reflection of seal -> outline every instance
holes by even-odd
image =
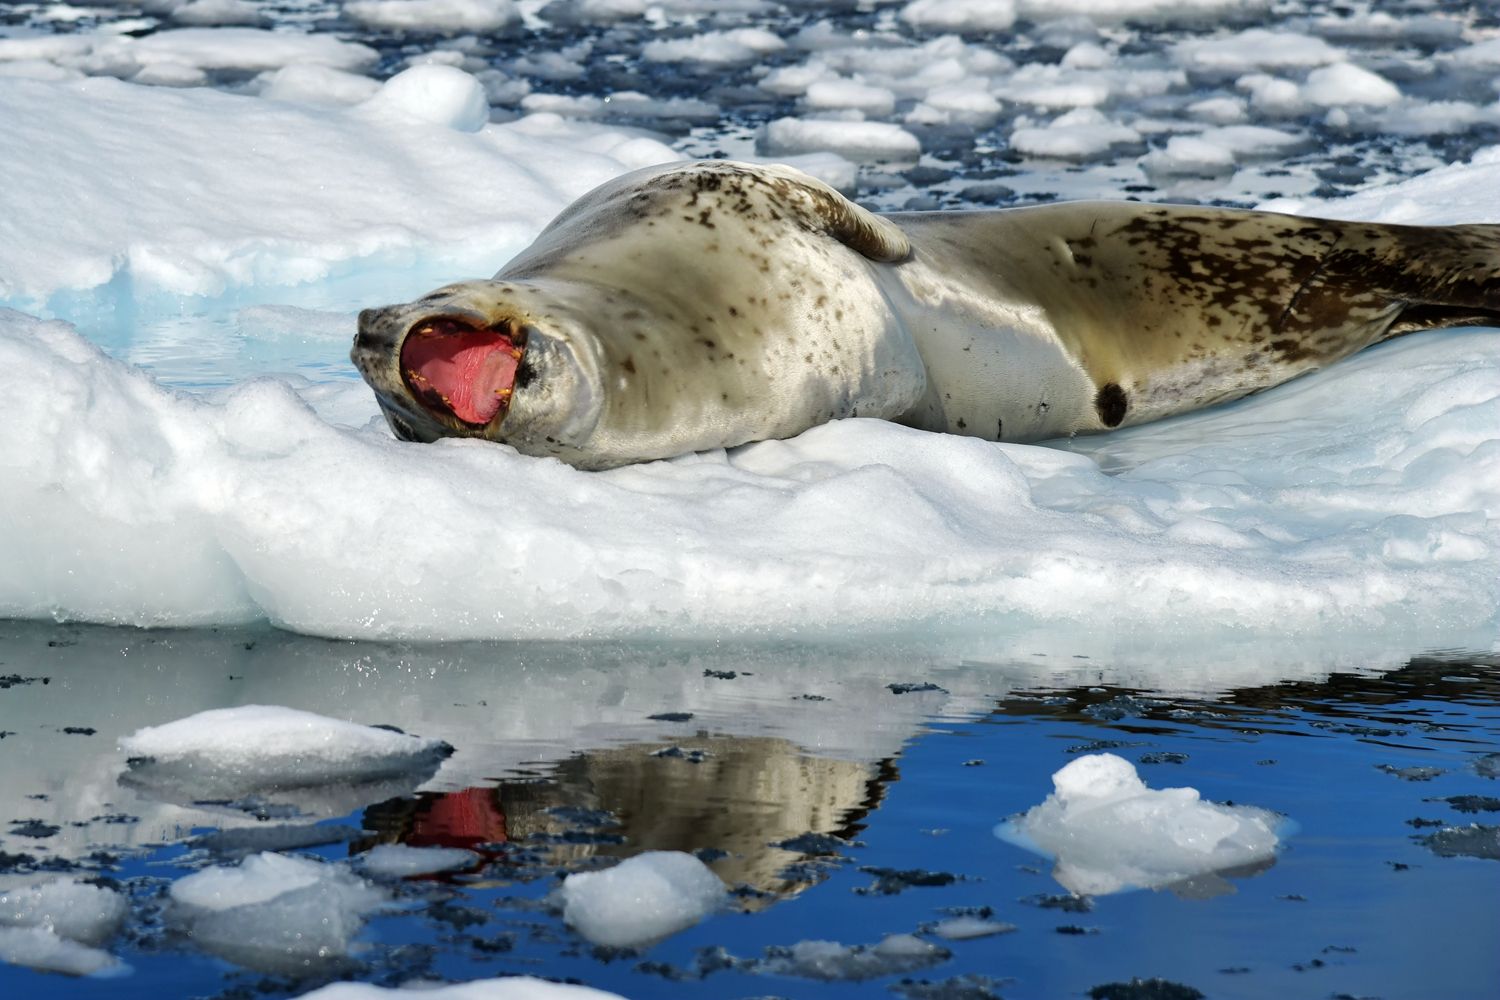
[[[1003,211],[872,215],[816,180],[786,168],[713,161],[649,168],[604,185],[573,204],[492,280],[451,285],[411,304],[363,312],[352,356],[401,437],[481,436],[594,469],[797,433],[826,420],[855,415],[888,418],[922,428],[1007,440],[1029,440],[1140,423],[1262,390],[1402,332],[1500,320],[1500,226],[1408,227],[1314,220],[1256,212],[1124,203],[1071,203]]]

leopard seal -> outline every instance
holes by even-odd
[[[411,303],[363,311],[351,355],[398,437],[425,442],[448,436],[483,437],[591,470],[795,435],[824,421],[853,416],[885,418],[923,429],[1011,441],[1030,441],[1130,426],[1248,395],[1329,364],[1372,344],[1415,330],[1500,323],[1500,225],[1421,227],[1314,219],[1253,211],[1126,202],[1075,202],[1001,210],[873,214],[826,185],[788,167],[706,160],[647,168],[606,183],[573,203],[493,278],[451,284]]]

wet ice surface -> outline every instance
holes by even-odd
[[[0,995],[293,997],[314,990],[347,1000],[398,984],[522,976],[573,978],[627,997],[1051,997],[1157,977],[1213,996],[1493,997],[1499,731],[1495,332],[1463,331],[1406,340],[1242,405],[1060,449],[994,446],[853,420],[786,442],[595,478],[481,451],[392,443],[343,356],[356,309],[497,268],[570,199],[610,175],[679,155],[785,155],[876,209],[986,207],[1092,196],[1220,202],[1394,222],[1498,221],[1500,24],[1487,4],[1193,0],[793,3],[770,0],[424,0],[409,2],[150,0],[93,7],[29,2],[0,9],[0,197],[13,238],[0,247],[1,377],[0,604],[12,615],[223,627],[267,620],[311,633],[427,639],[683,633],[720,642],[410,646],[328,642],[255,628],[156,633],[0,622],[0,959]],[[990,831],[1040,803],[1072,761],[1118,755],[1149,785],[1289,818],[1276,853],[1215,871],[1165,865],[1166,885],[1103,895],[1129,878],[1120,852],[1088,841],[1089,885]],[[635,902],[671,912],[632,948],[590,942],[570,928],[560,886],[649,851],[697,861],[732,891],[727,909],[657,885]],[[316,712],[332,755],[232,725],[256,704]],[[222,710],[186,758],[141,753],[131,734]],[[411,499],[443,524],[478,524],[504,510],[492,536],[409,538]],[[435,995],[564,999],[577,990],[514,978]],[[641,930],[629,897],[605,893],[604,925]],[[513,519],[522,510],[568,510],[571,530]]]
[[[263,630],[140,633],[95,627],[12,623],[1,626],[0,778],[0,947],[10,959],[43,967],[66,950],[74,973],[115,972],[105,981],[0,966],[0,990],[66,996],[231,995],[298,996],[341,977],[376,985],[520,975],[569,978],[622,997],[1078,996],[1097,985],[1158,977],[1218,996],[1329,995],[1484,997],[1492,993],[1498,818],[1493,760],[1500,751],[1500,661],[1458,654],[1337,668],[1339,652],[1304,643],[1301,663],[1255,662],[1249,651],[1220,650],[1240,664],[1216,680],[1211,672],[1133,656],[1040,655],[990,642],[903,645],[495,644],[416,646],[330,642]],[[1228,858],[1221,870],[1175,868],[1153,888],[1085,895],[1052,861],[993,837],[995,823],[1031,809],[1053,791],[1053,777],[1112,755],[1153,789],[1196,789],[1231,815],[1287,817],[1275,854]],[[122,739],[213,707],[260,704],[272,693],[361,737],[372,722],[454,747],[421,787],[381,791],[348,771],[327,770],[321,783],[289,779],[277,752],[232,748],[241,773],[300,787],[288,802],[273,787],[239,801],[185,802],[132,782]],[[1094,889],[1116,889],[1140,868],[1152,791],[1131,851],[1090,850]],[[614,874],[616,888],[586,901],[594,926],[569,913],[568,887]],[[1165,829],[1178,833],[1207,821],[1171,802]],[[607,926],[648,940],[599,944]],[[55,950],[18,950],[33,937]]]

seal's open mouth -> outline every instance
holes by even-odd
[[[524,337],[507,325],[479,329],[448,317],[418,323],[407,335],[401,347],[401,368],[406,386],[416,400],[437,413],[449,413],[471,426],[483,427],[508,407],[524,345]]]

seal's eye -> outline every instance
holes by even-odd
[[[401,347],[401,368],[405,384],[413,398],[434,412],[453,416],[474,427],[483,427],[507,408],[516,383],[517,368],[523,356],[524,344],[518,332],[508,325],[480,328],[447,317],[423,321],[409,331]]]

